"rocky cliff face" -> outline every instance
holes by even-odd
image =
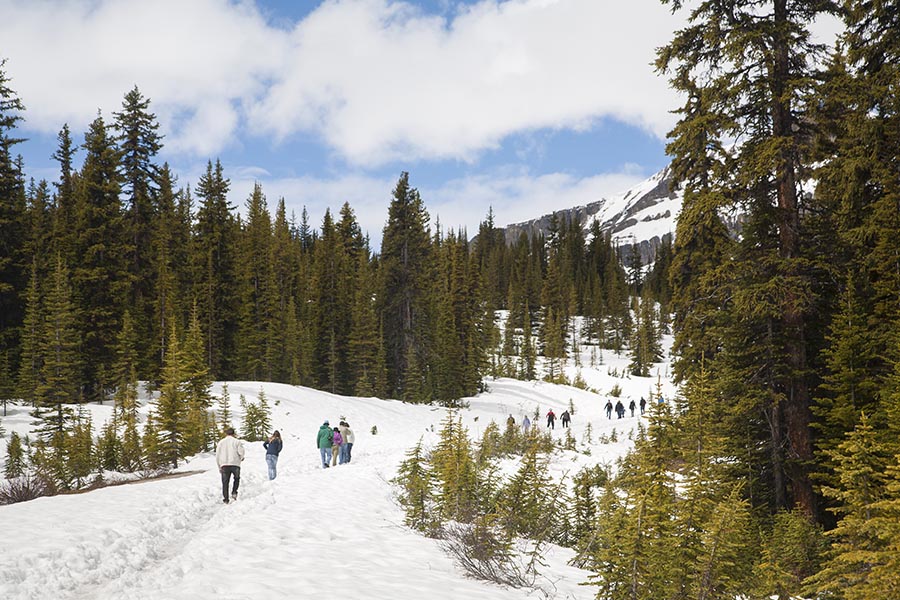
[[[667,168],[627,191],[609,198],[604,198],[581,207],[561,209],[553,213],[559,221],[576,220],[587,231],[594,221],[599,221],[602,232],[611,234],[614,244],[623,248],[638,245],[643,263],[648,264],[653,262],[657,250],[665,237],[674,235],[677,216],[681,208],[683,196],[680,190],[672,189],[671,178]],[[508,225],[505,230],[507,244],[514,242],[524,232],[530,237],[538,233],[548,235],[551,215],[549,214],[526,222]]]

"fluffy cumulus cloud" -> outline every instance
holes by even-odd
[[[662,136],[673,120],[667,111],[676,103],[663,80],[652,73],[653,48],[670,37],[674,20],[657,0],[602,2],[595,0],[486,0],[457,7],[450,17],[429,15],[410,3],[394,0],[326,0],[288,29],[268,22],[255,2],[218,0],[158,0],[151,2],[120,0],[27,1],[0,0],[0,36],[14,87],[27,105],[27,128],[55,132],[65,121],[81,127],[101,109],[118,110],[123,94],[136,84],[153,103],[167,137],[167,150],[203,157],[217,152],[244,135],[287,139],[298,134],[323,140],[329,152],[351,164],[369,167],[395,160],[475,160],[482,151],[496,147],[509,134],[546,128],[588,129],[597,118],[614,117]]]
[[[247,103],[265,93],[267,83],[281,72],[288,48],[286,36],[274,34],[253,3],[231,3],[226,0],[155,0],[151,2],[116,0],[31,1],[19,0],[0,0],[0,37],[11,83],[27,107],[25,126],[38,131],[57,131],[65,121],[80,129],[102,109],[105,115],[120,108],[124,94],[136,84],[153,103],[170,150],[205,155],[219,150],[233,140]]]
[[[281,138],[299,132],[314,132],[351,163],[371,165],[398,159],[453,159],[471,161],[511,133],[546,128],[586,129],[598,118],[606,116],[634,124],[662,137],[673,121],[668,111],[676,101],[663,79],[653,73],[654,48],[668,38],[676,21],[657,0],[631,0],[622,3],[591,0],[487,0],[461,8],[450,20],[420,12],[407,4],[385,0],[335,0],[324,3],[291,32],[289,57],[278,79],[251,112],[251,123]]]

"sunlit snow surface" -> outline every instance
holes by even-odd
[[[285,442],[275,482],[267,479],[262,443],[247,443],[238,502],[222,504],[220,480],[212,454],[199,455],[180,467],[179,471],[203,470],[200,474],[106,488],[82,494],[51,497],[0,508],[0,529],[4,541],[0,555],[0,598],[11,600],[36,598],[217,599],[302,598],[331,593],[342,598],[398,600],[544,598],[543,591],[507,588],[469,579],[436,542],[406,528],[390,482],[406,451],[422,437],[426,446],[434,445],[445,410],[371,398],[340,397],[311,389],[271,383],[228,382],[231,404],[239,420],[238,395],[254,400],[262,387],[273,409],[273,426],[282,432]],[[503,428],[510,413],[519,421],[538,407],[542,416],[552,407],[559,416],[572,399],[576,410],[571,427],[580,452],[558,451],[550,464],[554,475],[573,474],[584,465],[611,464],[631,446],[629,435],[640,418],[607,419],[603,410],[607,392],[618,382],[624,403],[648,394],[660,381],[664,395],[671,398],[672,388],[665,376],[667,364],[658,365],[659,378],[612,377],[612,369],[622,372],[629,359],[604,351],[602,363],[590,368],[590,353],[582,352],[582,377],[602,395],[564,386],[507,379],[488,380],[489,391],[471,399],[462,416],[472,438],[477,439],[492,419]],[[581,585],[590,573],[567,566],[572,550],[550,547],[539,586],[553,598],[591,599],[597,588]],[[322,470],[315,444],[315,432],[326,418],[334,425],[343,416],[356,433],[352,464]],[[8,433],[15,430],[25,435],[33,426],[26,407],[14,406],[2,423]],[[111,406],[90,405],[96,431],[111,414]],[[618,443],[599,443],[616,428]],[[586,444],[585,426],[593,427],[592,444]],[[557,420],[554,437],[565,436]],[[579,370],[570,360],[569,376]]]

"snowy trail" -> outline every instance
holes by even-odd
[[[365,599],[518,599],[543,597],[538,591],[506,588],[467,579],[437,543],[405,528],[389,482],[405,453],[422,436],[428,446],[435,442],[445,410],[374,399],[343,397],[286,385],[231,381],[228,387],[235,405],[240,393],[252,399],[262,386],[273,406],[274,424],[286,438],[276,481],[267,481],[263,445],[247,443],[239,501],[225,506],[220,499],[220,480],[212,455],[197,456],[182,468],[205,471],[194,475],[107,488],[84,494],[48,498],[0,508],[0,528],[11,540],[0,548],[0,598],[18,600],[119,598],[150,599],[301,597],[328,592]],[[559,415],[571,398],[578,408],[572,430],[579,441],[588,421],[597,433],[634,427],[638,420],[607,421],[598,396],[572,388],[502,380],[491,383],[491,392],[470,400],[471,408],[461,413],[472,438],[477,438],[492,419],[503,427],[507,415],[520,416],[553,407]],[[357,435],[352,464],[322,470],[313,438],[324,417],[336,423],[340,416],[347,416]],[[555,598],[592,599],[594,589],[581,586],[589,574],[565,565],[572,552],[564,549],[550,549],[545,586]],[[581,465],[610,461],[631,446],[628,440],[596,447],[592,456],[564,452],[552,468],[557,472],[577,470]],[[552,435],[565,436],[559,427]]]

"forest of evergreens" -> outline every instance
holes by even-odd
[[[867,600],[900,597],[900,157],[900,2],[776,0],[772,2],[701,2],[690,6],[689,24],[658,51],[657,68],[685,98],[668,146],[675,180],[685,194],[672,251],[644,284],[672,315],[674,372],[683,389],[674,406],[656,406],[634,450],[610,477],[593,482],[586,501],[593,515],[591,529],[568,539],[552,528],[543,534],[579,549],[579,563],[595,572],[599,599],[825,597]],[[530,535],[500,520],[508,508],[500,494],[480,486],[480,467],[473,467],[465,489],[478,509],[451,518],[472,521],[482,539],[501,544],[510,535]],[[442,465],[439,447],[431,454],[413,451],[401,482],[408,487],[410,463],[423,463],[419,481],[434,477],[431,500],[441,507],[448,481],[458,477]],[[812,31],[815,19],[837,16],[846,24],[835,51],[815,42]],[[578,516],[586,502],[571,499],[544,507],[544,518],[555,523]],[[740,234],[727,230],[725,217],[739,216]],[[675,10],[687,10],[679,0],[663,1]]]
[[[657,68],[685,98],[668,144],[674,178],[685,194],[675,238],[647,273],[595,226],[554,221],[551,233],[506,244],[489,211],[475,237],[431,223],[423,200],[403,172],[393,191],[380,250],[371,248],[349,205],[314,226],[305,210],[297,220],[279,198],[272,213],[259,185],[240,212],[228,202],[229,180],[217,160],[191,188],[156,159],[163,142],[148,100],[135,87],[108,121],[98,115],[79,144],[62,125],[56,154],[60,175],[53,181],[33,181],[15,152],[18,122],[28,114],[0,66],[0,399],[32,403],[43,424],[34,452],[65,456],[86,434],[70,403],[114,400],[123,418],[107,433],[131,453],[120,464],[175,461],[209,442],[209,380],[248,379],[286,382],[333,391],[455,406],[492,374],[560,381],[574,315],[585,316],[585,337],[632,356],[637,375],[658,357],[657,332],[671,326],[676,377],[684,387],[676,407],[659,410],[614,479],[596,483],[582,500],[593,508],[585,564],[597,571],[600,598],[721,598],[805,595],[846,599],[900,598],[900,64],[900,2],[878,0],[704,1],[692,6],[688,24],[658,51]],[[140,433],[130,418],[139,379],[161,392],[148,427]],[[847,25],[835,51],[814,42],[812,22],[830,14]],[[725,228],[725,215],[741,214],[739,236]],[[497,310],[509,310],[504,332],[493,326]],[[84,149],[82,165],[73,164],[77,145]],[[685,10],[680,0],[662,0],[675,10]],[[470,517],[493,513],[482,505]],[[536,372],[536,354],[547,368]]]

